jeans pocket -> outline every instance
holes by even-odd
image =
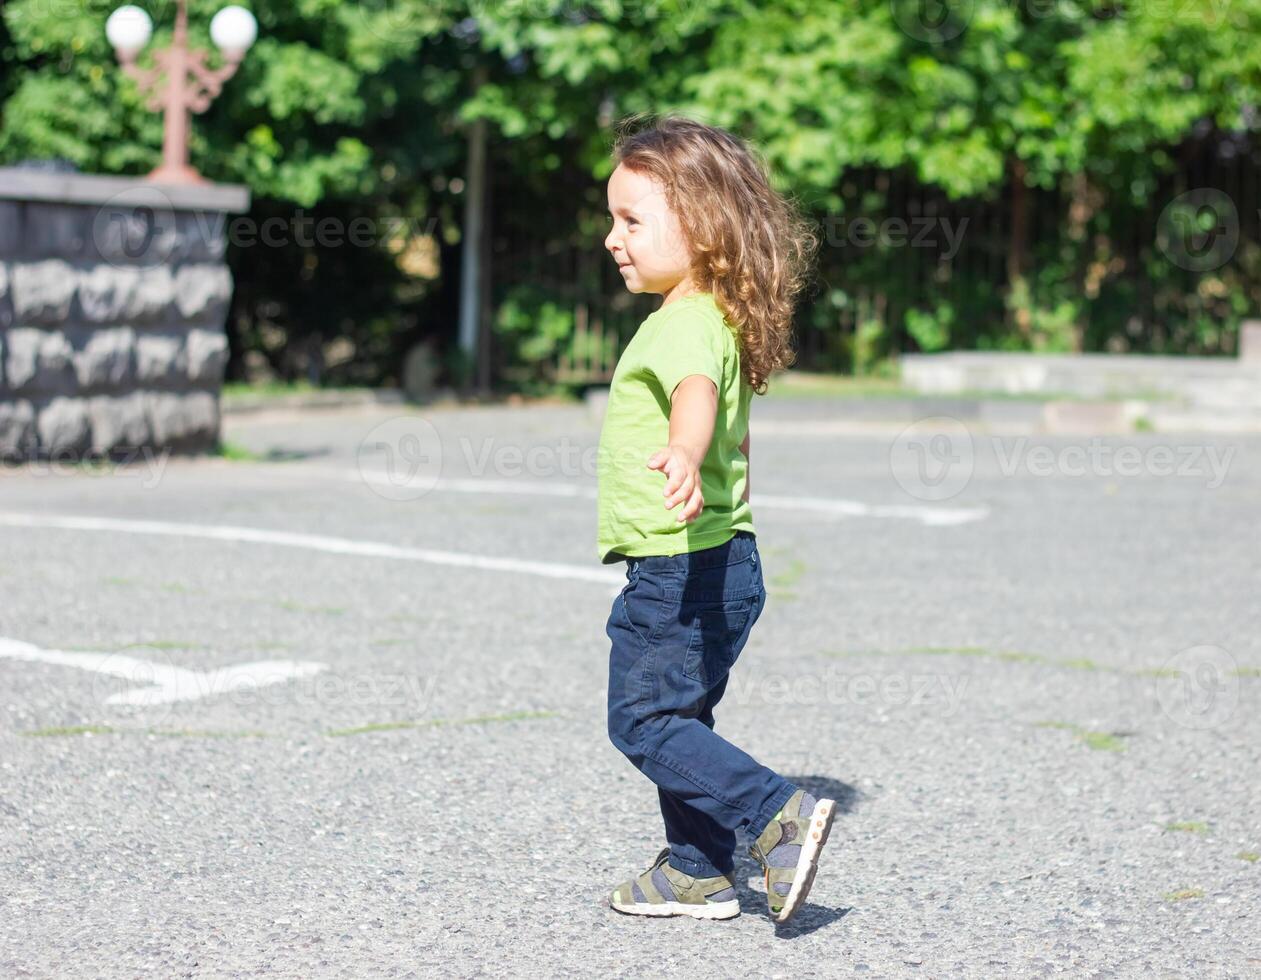
[[[645,647],[649,645],[651,638],[662,615],[665,603],[654,601],[641,590],[635,588],[638,578],[623,591],[615,603],[620,606],[622,615],[628,627]]]
[[[685,604],[685,621],[691,620],[692,624],[684,664],[684,674],[709,688],[721,681],[728,673],[738,657],[757,614],[761,596],[755,595],[741,598],[695,604]]]
[[[619,597],[624,599],[629,592],[633,590],[639,579],[641,572],[640,566],[628,566],[626,574],[627,583],[619,593]]]

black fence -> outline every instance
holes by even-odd
[[[957,201],[906,173],[863,168],[848,172],[838,189],[844,207],[834,212],[812,209],[820,237],[817,279],[800,308],[797,326],[798,367],[860,372],[899,352],[923,349],[1034,349],[1209,354],[1233,354],[1239,321],[1261,311],[1261,153],[1241,136],[1209,131],[1169,151],[1174,170],[1160,177],[1134,177],[1126,187],[1115,174],[1068,177],[1051,189],[1027,187],[1014,165],[1002,187],[985,196]],[[511,209],[491,211],[512,221],[493,229],[493,304],[551,303],[567,320],[553,326],[555,344],[535,347],[528,357],[502,330],[495,335],[493,369],[498,378],[531,375],[543,381],[582,383],[608,381],[624,344],[659,298],[628,295],[602,240],[608,228],[604,185],[571,170],[557,179],[565,194],[541,193],[533,206],[521,207],[520,189],[494,187],[491,195],[518,195]],[[1120,163],[1114,173],[1143,171]]]

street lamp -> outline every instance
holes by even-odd
[[[148,106],[153,111],[164,111],[163,164],[148,175],[148,180],[170,184],[198,184],[207,182],[189,163],[188,144],[190,113],[203,113],[219,94],[224,83],[235,74],[246,53],[257,37],[257,22],[250,12],[239,6],[228,6],[218,12],[211,21],[211,36],[225,63],[218,69],[207,68],[208,51],[188,47],[186,1],[177,0],[176,26],[172,46],[154,53],[156,68],[143,70],[136,62],[136,57],[152,36],[153,23],[145,10],[133,5],[122,6],[113,12],[106,22],[106,34],[124,71],[150,96]]]

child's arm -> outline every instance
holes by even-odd
[[[672,509],[681,502],[685,503],[676,520],[691,523],[699,515],[704,505],[699,471],[712,439],[717,412],[717,390],[712,380],[703,375],[690,375],[677,385],[671,399],[669,447],[654,454],[648,461],[648,468],[662,471],[668,477],[664,491],[666,509]]]

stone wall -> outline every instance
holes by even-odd
[[[248,208],[247,190],[234,186],[168,187],[127,179],[0,168],[0,459],[70,458],[131,453],[142,447],[196,452],[216,445],[219,433],[219,396],[228,350],[224,327],[234,284],[225,262],[227,215]]]

